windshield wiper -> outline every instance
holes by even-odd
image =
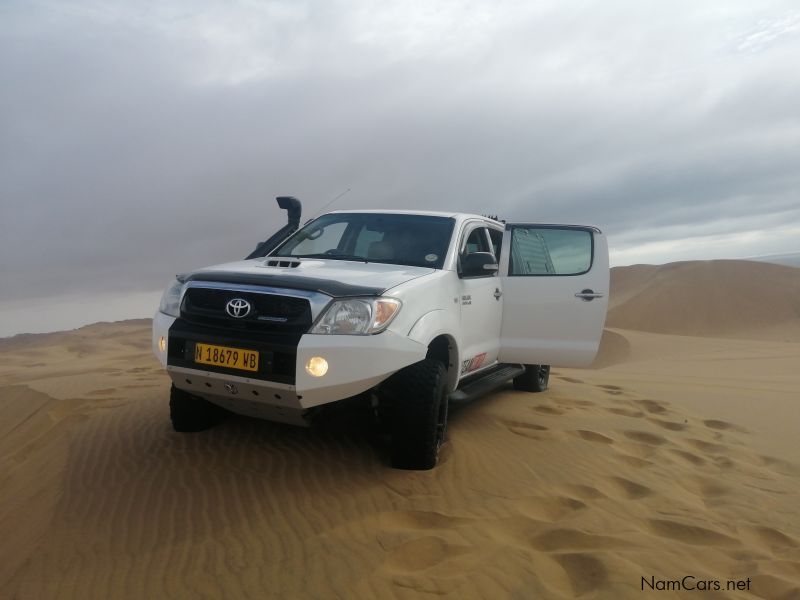
[[[345,260],[357,261],[366,263],[370,262],[365,257],[353,255],[343,254],[319,253],[314,254],[298,255],[292,256],[292,258],[318,258],[322,259]]]

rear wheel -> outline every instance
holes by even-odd
[[[392,467],[401,469],[428,470],[436,466],[440,448],[444,440],[448,416],[447,371],[440,361],[432,359],[425,359],[398,372],[389,384],[392,445]]]
[[[548,387],[549,383],[550,365],[525,365],[526,369],[524,373],[514,378],[513,383],[515,389],[523,391],[536,392],[540,392],[545,391]]]
[[[210,428],[219,423],[227,416],[228,411],[202,398],[190,394],[177,388],[173,385],[171,389],[170,400],[170,416],[173,428],[176,432],[193,432],[200,431]]]

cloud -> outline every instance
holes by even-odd
[[[800,42],[793,2],[646,3],[412,2],[400,5],[365,2],[159,2],[79,2],[6,2],[0,11],[0,251],[1,300],[16,302],[62,294],[143,292],[160,288],[176,272],[243,256],[284,222],[273,196],[290,193],[304,199],[307,216],[346,188],[352,188],[335,207],[433,208],[496,213],[510,220],[591,223],[604,227],[619,260],[665,262],[692,252],[737,255],[740,238],[747,235],[749,255],[796,250],[768,232],[798,221],[796,190],[800,188],[800,125],[796,117],[800,85],[794,74]]]

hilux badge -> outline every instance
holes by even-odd
[[[226,307],[226,311],[231,317],[238,318],[242,318],[248,315],[251,310],[251,306],[249,302],[240,298],[234,298],[227,303]]]

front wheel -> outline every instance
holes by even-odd
[[[534,392],[544,392],[549,386],[550,365],[525,365],[525,372],[514,378],[513,383],[515,390]]]
[[[392,458],[392,466],[399,469],[428,470],[436,466],[440,448],[444,440],[448,414],[447,371],[439,360],[425,359],[398,372],[393,378],[389,387],[391,408]]]

